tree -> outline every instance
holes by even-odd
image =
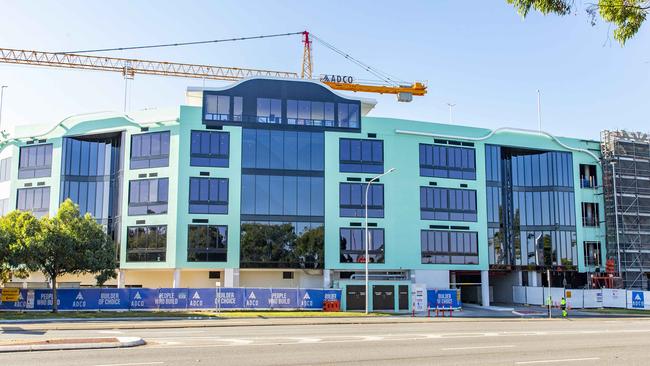
[[[88,214],[81,217],[78,206],[68,199],[61,204],[56,215],[51,218],[46,216],[40,219],[38,228],[27,242],[24,260],[28,268],[35,271],[40,271],[50,279],[52,284],[52,312],[58,312],[57,279],[61,276],[67,274],[80,274],[91,273],[95,274],[99,284],[115,276],[116,263],[114,245],[102,227]]]
[[[24,278],[28,276],[29,272],[24,260],[29,241],[34,237],[39,228],[39,221],[29,212],[24,212],[14,211],[0,218],[0,284],[10,281],[13,277]]]
[[[650,0],[598,0],[597,3],[588,4],[585,10],[590,17],[592,25],[596,25],[596,18],[599,16],[604,20],[615,25],[613,33],[615,39],[622,45],[636,34],[645,20],[650,10]],[[520,15],[525,18],[532,8],[546,15],[551,13],[563,16],[570,14],[574,8],[574,0],[505,0],[515,7]]]
[[[307,230],[296,239],[295,254],[302,266],[306,268],[323,268],[324,256],[324,226],[320,226],[315,228]]]

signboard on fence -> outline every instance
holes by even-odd
[[[453,289],[451,290],[427,290],[427,299],[429,308],[461,308],[462,304],[460,298],[460,290]]]
[[[0,289],[1,292],[0,301],[5,302],[13,302],[17,301],[20,295],[20,289],[18,288],[2,288],[4,289]]]
[[[650,310],[650,291],[629,290],[627,293],[627,301],[628,309]]]
[[[413,284],[411,287],[411,294],[413,306],[413,310],[417,312],[422,312],[427,310],[427,290],[425,284]]]
[[[603,297],[603,306],[610,308],[627,308],[627,301],[626,290],[622,289],[602,289]]]

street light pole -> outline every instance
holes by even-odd
[[[5,85],[1,85],[0,88],[0,125],[1,127],[2,115],[3,97],[4,93],[4,89],[8,87],[8,86]]]
[[[365,314],[368,315],[369,311],[369,243],[368,218],[368,192],[371,184],[376,181],[383,176],[388,174],[396,170],[395,168],[390,168],[389,170],[379,175],[372,178],[367,184],[365,192],[365,256],[364,260],[365,264]]]

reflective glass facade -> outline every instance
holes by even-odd
[[[489,252],[490,264],[499,265],[532,266],[574,266],[578,264],[576,234],[575,201],[573,167],[571,154],[563,152],[525,150],[486,144],[486,184]]]
[[[206,131],[191,131],[190,166],[207,167],[229,167],[229,153],[230,147],[229,138],[230,136],[228,132]]]
[[[49,214],[50,194],[50,187],[40,187],[36,188],[26,188],[17,190],[17,202],[16,209],[23,211],[30,211],[37,217],[41,217]]]
[[[151,132],[137,135],[132,135],[131,140],[131,148],[130,169],[136,169],[164,167],[169,166],[169,156],[170,132]]]
[[[163,214],[167,213],[168,205],[168,190],[169,182],[168,178],[160,178],[156,179],[151,179],[133,180],[129,182],[129,204],[128,211],[129,215],[144,215]]]
[[[192,177],[190,180],[189,213],[192,214],[228,214],[228,180],[224,178],[210,178]]]
[[[187,258],[188,262],[227,262],[227,245],[228,231],[227,226],[205,225],[189,225],[188,230],[188,247]]]
[[[365,242],[366,244],[365,231],[363,228],[340,228],[340,263],[365,263]],[[385,255],[384,230],[376,228],[368,228],[369,244],[368,251],[369,263],[384,263]]]
[[[127,228],[127,262],[164,262],[166,259],[167,235],[167,225],[161,225],[159,226],[135,226]]]
[[[421,230],[421,252],[423,264],[479,264],[478,249],[478,232],[472,232],[450,231],[428,230]]]
[[[420,175],[423,176],[461,179],[476,180],[476,171],[475,152],[474,148],[444,146],[425,144],[419,144],[420,170]]]
[[[429,187],[420,187],[420,215],[422,220],[463,221],[472,222],[477,221],[476,190]]]
[[[384,160],[383,141],[379,140],[347,139],[340,139],[339,146],[340,172],[365,173],[369,173],[380,174],[384,172]]]

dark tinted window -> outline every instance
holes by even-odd
[[[188,262],[227,262],[227,226],[203,225],[188,225],[188,249],[187,258]]]
[[[205,114],[204,119],[206,120],[219,121],[228,121],[230,118],[230,97],[221,95],[206,95],[205,100],[205,106],[204,110]],[[241,117],[241,111],[240,114]]]
[[[242,168],[270,169],[324,171],[324,134],[320,132],[315,132],[243,129],[242,136]]]
[[[261,123],[265,123],[278,124],[282,123],[282,107],[281,109],[282,102],[280,99],[266,98],[257,98],[257,122]]]
[[[365,198],[366,184],[360,183],[340,183],[340,190],[339,195],[340,201],[340,217],[365,217]],[[368,217],[377,218],[384,218],[384,188],[383,184],[371,184],[368,190]]]
[[[339,146],[340,172],[371,173],[379,174],[384,172],[383,140],[346,139],[342,138],[339,142]]]
[[[167,213],[168,199],[168,178],[159,178],[155,179],[133,180],[129,182],[129,204],[128,211],[129,215],[138,215],[161,214]]]
[[[131,169],[153,168],[160,167],[167,167],[169,164],[169,154],[170,132],[166,131],[164,132],[156,132],[134,135],[131,138],[131,154],[130,165]]]
[[[205,178],[191,177],[190,182],[189,213],[194,214],[228,214],[228,179],[222,178]]]
[[[26,188],[17,190],[17,201],[16,208],[21,211],[30,211],[37,217],[41,217],[49,213],[50,195],[50,187],[40,187],[36,188]]]
[[[229,132],[200,131],[191,131],[191,145],[190,166],[219,167],[229,167]]]
[[[476,191],[467,189],[458,189],[431,187],[420,187],[420,201],[421,219],[430,220],[459,221],[468,221],[473,222],[477,221]]]
[[[479,264],[478,249],[478,237],[476,232],[446,231],[421,230],[421,263],[426,264]]]
[[[44,145],[24,146],[20,148],[20,153],[18,177],[20,179],[47,177],[51,176],[52,154],[52,144],[42,144]]]
[[[365,263],[365,230],[362,228],[340,228],[340,263]],[[384,229],[372,228],[367,231],[370,238],[369,252],[369,263],[384,263],[385,248],[384,239]]]
[[[359,106],[356,104],[338,103],[338,123],[339,127],[354,128],[358,128],[359,126],[360,113],[359,112]]]
[[[335,126],[334,103],[329,102],[294,100],[287,100],[287,123],[291,125],[325,126],[330,127]]]
[[[133,226],[127,228],[127,262],[164,262],[166,258],[167,225],[159,226]]]
[[[420,175],[423,176],[476,180],[475,150],[471,148],[444,146],[424,144],[420,144],[419,148],[420,152]]]

